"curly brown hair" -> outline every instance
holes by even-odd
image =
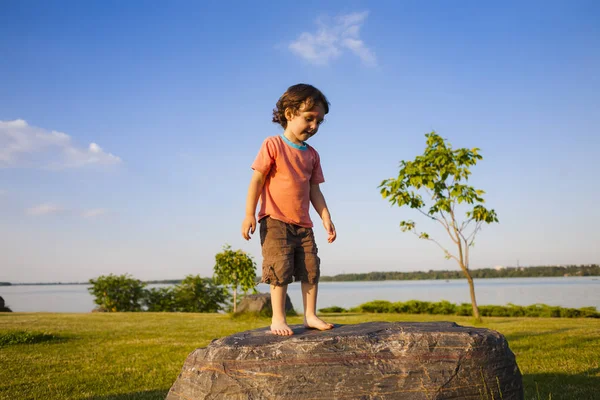
[[[320,90],[309,84],[295,84],[297,85],[290,86],[280,98],[276,104],[276,108],[273,111],[273,117],[272,122],[280,124],[285,129],[287,126],[287,120],[285,114],[286,109],[290,109],[296,116],[300,111],[312,109],[315,105],[320,104],[323,106],[326,115],[329,111],[329,106],[330,104],[325,96]]]

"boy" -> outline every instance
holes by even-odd
[[[260,196],[261,206],[258,215],[263,259],[262,282],[270,284],[271,299],[273,312],[271,332],[277,335],[293,335],[286,321],[285,307],[287,284],[300,279],[304,310],[304,327],[321,330],[330,329],[334,326],[316,317],[316,303],[320,270],[320,261],[312,229],[313,225],[309,215],[310,202],[321,218],[328,235],[328,243],[336,240],[336,231],[319,184],[324,182],[319,156],[316,150],[304,142],[315,135],[329,109],[329,103],[324,95],[315,87],[305,84],[298,84],[291,87],[282,95],[273,111],[273,123],[279,123],[284,129],[283,135],[269,137],[264,142],[252,166],[253,171],[246,202],[246,215],[242,225],[242,235],[247,241],[256,228],[255,210]]]

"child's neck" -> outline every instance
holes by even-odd
[[[291,142],[298,145],[304,145],[305,143],[298,140],[290,131],[286,130],[283,133],[284,136]]]

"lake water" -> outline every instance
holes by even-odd
[[[576,308],[591,306],[600,309],[600,277],[558,277],[556,278],[519,278],[481,279],[475,280],[477,300],[479,305],[505,305],[509,303],[520,305],[529,305],[537,303]],[[373,300],[404,301],[412,300],[433,301],[447,300],[453,303],[470,303],[467,280],[421,280],[417,281],[340,282],[324,282],[319,285],[318,308],[337,306],[348,308]],[[88,292],[87,285],[60,285],[32,286],[0,286],[0,295],[4,298],[6,305],[16,312],[90,312],[95,306],[92,296]],[[302,302],[299,282],[289,285],[288,293],[296,310],[301,312]],[[260,284],[257,289],[262,292],[268,292],[269,288],[267,284]],[[148,287],[159,287],[168,285],[148,285]]]

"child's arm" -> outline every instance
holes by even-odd
[[[319,184],[310,184],[310,199],[313,206],[321,218],[323,222],[324,227],[328,234],[328,242],[331,243],[335,240],[337,235],[334,224],[331,220],[331,216],[328,209],[324,196],[320,189]]]
[[[246,201],[246,208],[245,217],[242,224],[242,235],[244,239],[249,240],[250,238],[250,233],[253,234],[256,228],[256,220],[255,215],[257,203],[263,188],[265,180],[265,176],[260,172],[255,170],[251,178]]]

